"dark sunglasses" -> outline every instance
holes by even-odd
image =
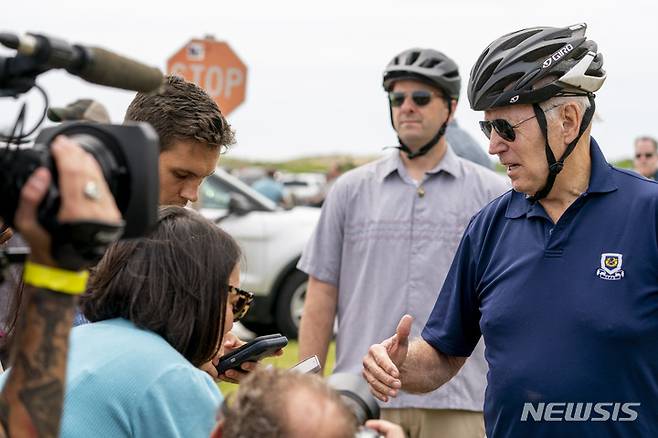
[[[232,305],[233,317],[234,322],[236,322],[243,318],[249,309],[250,306],[254,299],[254,294],[236,287],[229,285],[228,288],[230,294],[237,295],[238,298],[236,302]]]
[[[639,159],[643,157],[646,158],[651,158],[656,154],[654,153],[651,152],[647,153],[636,153],[635,156],[636,159]]]
[[[410,93],[411,98],[415,105],[421,107],[429,104],[433,96],[437,96],[430,91],[424,90],[418,90]],[[392,107],[401,107],[409,94],[404,92],[389,92],[389,100]]]
[[[513,125],[511,125],[506,119],[496,119],[488,121],[480,121],[479,124],[482,131],[489,140],[491,136],[492,129],[496,131],[500,137],[507,141],[513,142],[516,138],[515,129],[524,123],[537,117],[534,115]],[[561,105],[556,105],[544,111],[545,113]]]

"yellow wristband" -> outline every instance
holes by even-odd
[[[25,264],[23,279],[25,283],[36,287],[73,295],[77,295],[82,294],[86,289],[86,284],[90,273],[86,270],[75,272],[37,264],[28,261]]]

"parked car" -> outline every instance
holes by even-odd
[[[281,208],[233,176],[219,168],[201,186],[199,200],[195,207],[206,217],[214,221],[237,240],[244,253],[244,260],[241,265],[241,282],[243,289],[255,292],[255,302],[243,321],[246,328],[260,334],[276,331],[293,338],[297,336],[308,279],[307,275],[296,269],[297,262],[319,219],[320,209],[308,207]]]
[[[293,199],[293,201],[296,205],[313,203],[322,198],[322,196],[326,182],[326,175],[319,173],[301,173],[293,174],[281,174],[276,180],[282,183]]]

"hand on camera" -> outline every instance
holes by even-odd
[[[385,340],[379,344],[372,345],[363,360],[363,376],[368,383],[372,394],[381,401],[387,402],[389,397],[396,397],[402,385],[400,378],[400,369],[404,362],[407,356],[409,341],[409,337],[413,320],[410,315],[404,315],[401,319],[397,327],[395,335]]]
[[[52,144],[52,152],[59,175],[59,188],[61,196],[61,204],[57,217],[61,223],[85,220],[94,220],[117,224],[121,222],[121,216],[98,165],[94,158],[74,142],[63,136],[58,136]],[[37,219],[38,206],[43,199],[51,183],[52,176],[46,168],[40,167],[31,176],[22,188],[20,201],[14,220],[17,229],[31,248],[30,260],[35,263],[52,266],[58,266],[51,253],[51,237],[39,223]],[[91,185],[95,192],[93,197],[86,194]]]

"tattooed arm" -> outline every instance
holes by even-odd
[[[26,303],[24,313],[18,323],[15,344],[18,348],[13,352],[11,373],[0,397],[0,412],[4,428],[11,432],[11,436],[59,437],[59,425],[62,408],[69,334],[73,319],[75,307],[75,297],[46,290],[26,287]]]
[[[68,337],[72,324],[76,301],[74,296],[43,289],[26,287],[23,309],[17,325],[8,378],[0,396],[0,437],[58,437],[59,433],[65,387],[66,362],[68,353]],[[95,160],[74,143],[63,137],[58,137],[53,144],[52,151],[58,169],[61,206],[58,215],[59,222],[69,222],[79,220],[100,220],[108,222],[116,222],[120,220],[119,212]],[[50,173],[44,168],[39,168],[24,185],[19,206],[15,216],[15,225],[30,246],[30,261],[38,265],[56,267],[57,263],[50,255],[50,237],[36,220],[37,209],[50,184]],[[98,199],[91,199],[84,196],[84,186],[90,182],[97,183],[100,195]]]

